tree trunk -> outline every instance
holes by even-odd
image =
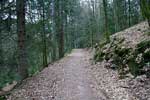
[[[48,65],[47,60],[47,52],[46,39],[45,26],[45,14],[44,16],[45,12],[45,8],[44,1],[42,2],[43,4],[43,17],[42,15],[43,19],[43,31],[42,35],[43,47],[43,65],[44,67]]]
[[[63,25],[61,25],[60,32],[60,38],[59,36],[60,40],[60,44],[59,42],[60,45],[59,50],[59,58],[62,58],[64,55],[64,32]],[[62,22],[61,24],[63,24]]]
[[[2,66],[3,64],[3,59],[2,46],[2,33],[1,35],[2,31],[2,15],[0,13],[0,68],[4,67]],[[3,9],[3,3],[0,3],[0,8]]]
[[[58,57],[61,58],[64,56],[64,0],[56,0],[55,3],[55,24],[56,32],[56,36],[58,47]]]
[[[113,4],[114,12],[114,18],[115,28],[115,32],[118,32],[119,31],[119,27],[118,16],[118,5],[117,0],[113,0]]]
[[[128,14],[129,12],[128,17],[129,17],[128,20],[129,22],[128,23],[130,28],[131,24],[131,2],[132,1],[128,0],[128,5],[129,9]]]
[[[9,11],[8,22],[8,32],[11,32],[11,7],[9,7]]]
[[[60,33],[59,37],[60,35],[59,39],[60,37],[60,41],[59,54],[59,58],[63,57],[64,55],[64,24],[63,26],[64,22],[64,11],[63,13],[64,7],[63,8],[64,4],[63,6],[64,2],[65,1],[59,1],[61,2],[60,5],[61,3],[60,8],[60,18],[61,16],[60,20],[61,19],[60,23],[61,21],[60,26]]]
[[[18,41],[18,72],[21,78],[22,79],[24,79],[28,76],[27,65],[28,67],[27,60],[26,48],[25,44],[26,40],[25,27],[25,1],[27,0],[18,0],[16,1],[17,9],[17,25]]]
[[[103,4],[104,12],[105,26],[105,35],[107,42],[109,39],[108,26],[108,22],[107,9],[107,0],[103,0]]]

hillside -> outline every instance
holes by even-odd
[[[149,100],[150,98],[150,47],[150,31],[149,31],[147,22],[143,22],[141,23],[136,25],[123,31],[117,33],[111,36],[109,42],[101,42],[96,48],[94,57],[97,63],[93,69],[94,76],[95,76],[98,83],[99,83],[98,87],[104,87],[102,88],[108,95],[108,97],[111,97],[110,100],[124,100],[122,99],[129,100]]]

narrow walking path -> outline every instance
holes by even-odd
[[[69,55],[65,59],[65,63],[63,63],[63,75],[64,81],[61,81],[60,84],[62,84],[60,88],[58,89],[59,93],[56,100],[98,100],[98,98],[96,98],[96,94],[93,92],[92,87],[92,79],[88,70],[89,62],[89,57],[85,56],[87,55],[85,50],[80,49],[76,50],[78,49],[74,50],[73,49],[73,53]]]
[[[8,98],[8,100],[103,100],[99,98],[98,98],[96,94],[96,90],[95,93],[92,87],[95,85],[93,84],[95,84],[88,68],[89,68],[90,64],[89,60],[90,58],[87,51],[83,49],[74,49],[71,54],[70,54],[59,61],[58,61],[51,65],[49,65],[49,67],[45,69],[40,73],[39,74],[24,81],[24,83],[19,89],[13,90],[16,91],[12,93]]]

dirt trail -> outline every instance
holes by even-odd
[[[89,57],[85,56],[87,55],[85,50],[78,49],[74,49],[76,50],[73,50],[72,54],[68,55],[65,59],[65,63],[63,63],[63,75],[64,81],[59,82],[64,86],[59,88],[59,93],[56,100],[99,100],[94,93],[92,89],[92,79],[88,70],[89,62]]]
[[[88,51],[87,51],[83,49],[74,49],[71,54],[70,54],[59,61],[55,62],[53,65],[49,65],[49,67],[45,69],[37,75],[31,78],[27,79],[24,83],[25,84],[21,86],[20,89],[16,89],[8,98],[8,100],[103,100],[102,98],[98,98],[98,97],[96,93],[93,88],[96,83],[93,82],[95,82],[92,77],[89,69],[90,63],[89,61],[90,57]],[[99,97],[103,97],[103,94],[102,96]]]

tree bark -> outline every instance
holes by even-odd
[[[4,67],[2,66],[3,64],[3,59],[2,46],[2,33],[1,35],[2,31],[2,15],[0,13],[0,68]],[[3,9],[3,3],[0,3],[0,8]]]
[[[18,0],[16,1],[17,9],[17,26],[18,42],[18,72],[21,78],[21,80],[25,79],[28,75],[27,66],[28,66],[27,59],[26,46],[25,44],[26,40],[25,25],[25,1],[27,0]]]
[[[1,15],[0,17],[0,68],[2,68],[4,63],[3,60],[4,59],[3,56],[3,52],[2,39],[1,34],[2,36],[1,31],[1,25],[2,27],[1,22]]]
[[[62,58],[64,55],[64,6],[63,8],[64,4],[63,6],[64,2],[63,4],[64,1],[60,0],[56,0],[55,4],[56,2],[55,15],[57,18],[56,19],[58,20],[55,20],[56,26],[56,30],[57,34],[56,37],[57,35],[58,48],[59,58]]]
[[[150,28],[150,19],[148,19],[148,22]]]
[[[128,23],[130,28],[131,24],[131,2],[132,1],[128,0],[128,5],[129,9],[128,14],[128,20],[129,22]]]
[[[42,15],[43,19],[43,31],[42,35],[43,47],[43,65],[44,67],[48,65],[47,60],[47,50],[46,39],[45,26],[45,14],[44,16],[45,12],[45,8],[44,1],[42,1],[43,5],[43,17]]]
[[[59,43],[59,47],[60,45],[59,50],[59,58],[62,58],[64,55],[64,10],[63,12],[64,8],[64,1],[59,1],[61,2],[60,5],[60,18],[61,16],[60,20],[61,18],[60,23],[60,28],[59,33],[60,31],[59,35],[60,33],[59,37],[60,35],[59,40],[60,38]]]
[[[104,16],[105,24],[105,35],[107,42],[109,39],[108,26],[108,21],[107,8],[107,0],[103,0],[104,15],[106,16]]]

